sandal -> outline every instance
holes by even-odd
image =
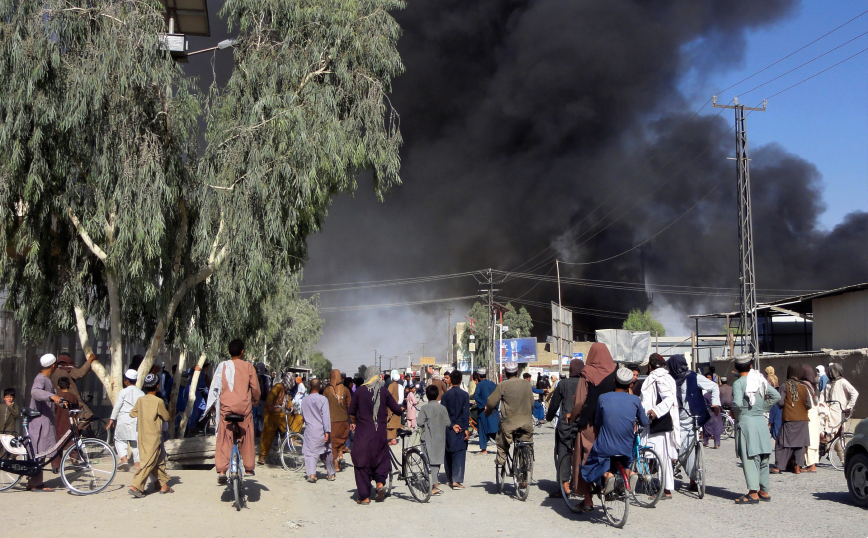
[[[128,490],[129,494],[136,498],[143,498],[144,496],[143,492],[132,488]]]
[[[759,504],[759,499],[754,499],[747,495],[743,495],[743,496],[735,500],[735,504],[741,505],[754,504]]]
[[[328,476],[327,477],[327,481],[335,481],[335,475],[330,475]]]
[[[772,496],[768,495],[764,497],[761,495],[759,495],[759,501],[764,502],[769,502],[771,501],[771,497]]]
[[[26,491],[43,492],[50,492],[54,491],[54,488],[43,486],[45,485],[36,486],[32,486],[28,485],[27,487],[26,485]]]
[[[365,506],[370,505],[371,501],[369,499],[365,501],[359,500],[357,498],[356,503],[358,505],[360,505]]]
[[[432,496],[441,496],[443,492],[438,488],[436,488],[432,490]]]
[[[465,486],[461,485],[462,484],[457,484],[450,487],[454,490],[461,490],[465,489]]]
[[[375,501],[378,502],[382,502],[384,499],[386,495],[386,490],[385,486],[376,489],[376,494]]]
[[[581,506],[582,512],[589,512],[593,510],[593,504],[589,505],[587,505],[583,503]]]
[[[769,469],[769,473],[772,474],[781,474],[781,472],[779,469],[770,467]]]
[[[317,478],[309,476],[305,477],[305,478],[308,483],[316,484],[315,483],[317,482]]]
[[[174,490],[170,487],[169,487],[165,490],[159,490],[159,494],[165,494],[174,493]]]

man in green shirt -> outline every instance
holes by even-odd
[[[757,504],[770,501],[769,486],[769,459],[773,449],[766,414],[780,399],[780,395],[753,366],[751,355],[742,355],[735,359],[735,368],[739,375],[732,388],[734,417],[737,422],[736,435],[736,454],[740,458],[749,493],[735,500],[735,504]]]
[[[514,438],[520,441],[527,442],[533,441],[533,413],[534,399],[530,384],[518,377],[518,368],[516,363],[508,362],[504,367],[506,379],[498,385],[486,401],[485,416],[490,416],[498,405],[501,417],[500,428],[496,438],[497,454],[495,463],[498,468],[504,465],[506,461],[506,457]]]

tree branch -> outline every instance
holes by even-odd
[[[179,201],[179,210],[181,214],[181,225],[176,240],[176,249],[173,267],[173,274],[177,275],[180,268],[181,257],[187,229],[187,216],[185,198],[181,197]]]
[[[106,262],[107,256],[105,252],[97,245],[93,242],[89,235],[73,212],[71,208],[68,208],[68,212],[69,216],[81,238],[88,247],[101,261]]]

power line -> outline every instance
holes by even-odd
[[[868,48],[865,48],[849,57],[825,69],[790,86],[766,98],[766,99],[770,99],[787,91],[813,78],[834,68],[867,51],[868,51]]]
[[[407,302],[366,305],[327,307],[320,308],[320,312],[326,313],[341,312],[347,312],[381,308],[409,306],[464,300],[482,297],[481,294],[467,296]]]
[[[300,286],[300,288],[308,288],[312,287],[321,288],[333,287],[330,289],[317,289],[300,291],[299,293],[320,293],[375,288],[411,284],[431,282],[471,276],[478,273],[479,271],[467,272],[419,277],[395,279],[378,281],[314,285]],[[351,286],[349,287],[337,287],[339,286]]]

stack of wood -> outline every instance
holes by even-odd
[[[210,435],[208,436],[201,436],[182,439],[173,439],[165,441],[165,447],[167,455],[167,467],[171,469],[177,469],[184,466],[199,465],[213,465],[216,446],[216,436]]]

